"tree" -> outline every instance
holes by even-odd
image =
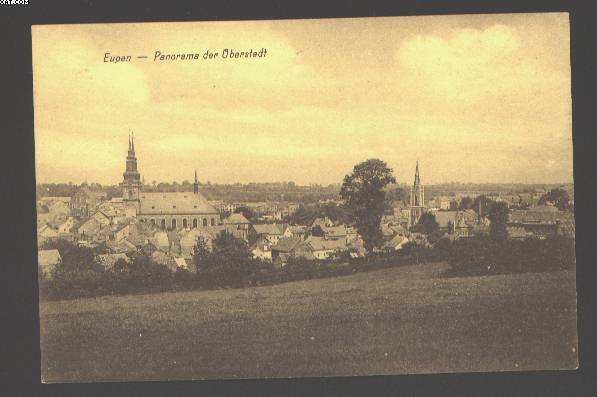
[[[292,224],[306,225],[310,223],[312,220],[310,211],[308,211],[307,207],[302,204],[301,203],[295,212],[286,217],[286,221]]]
[[[413,231],[416,232],[425,234],[429,243],[434,244],[442,237],[442,233],[436,220],[434,214],[427,212],[422,214],[417,224],[413,227]]]
[[[459,204],[459,209],[462,210],[472,209],[473,207],[473,200],[471,197],[467,196],[466,196],[462,198]]]
[[[196,246],[193,259],[197,267],[197,272],[198,276],[206,281],[209,286],[228,286],[237,287],[241,286],[244,279],[250,272],[253,261],[251,252],[245,241],[235,237],[230,233],[223,231],[212,241],[212,250],[209,251],[204,241],[199,240]]]
[[[210,250],[206,240],[200,236],[197,241],[192,254],[192,262],[198,270],[203,264],[209,260]]]
[[[426,212],[422,214],[417,223],[413,228],[413,232],[422,233],[428,235],[430,235],[438,231],[439,231],[439,225],[436,220],[435,215],[429,212]]]
[[[508,219],[508,214],[509,210],[507,204],[503,202],[496,202],[491,205],[489,213],[490,227],[490,236],[493,241],[499,244],[503,244],[507,239],[507,229],[506,227]]]
[[[255,217],[253,210],[246,206],[240,206],[234,210],[234,213],[239,213],[243,215],[247,220],[253,220]]]
[[[481,195],[476,197],[473,201],[473,205],[472,207],[475,212],[480,216],[485,216],[489,213],[491,205],[495,202],[484,195]]]
[[[408,204],[410,198],[410,194],[408,190],[404,188],[400,187],[396,187],[396,188],[388,190],[387,195],[388,200],[398,201],[404,204]]]
[[[345,206],[353,215],[357,231],[363,240],[365,248],[368,254],[372,253],[374,247],[379,246],[382,241],[383,236],[380,225],[384,211],[385,197],[384,187],[390,183],[395,183],[395,179],[392,173],[392,169],[387,167],[386,163],[378,159],[370,159],[354,166],[352,174],[345,176],[340,192],[340,195],[345,202]]]
[[[569,200],[569,195],[567,191],[561,188],[553,189],[541,196],[538,202],[539,205],[544,205],[549,202],[556,206],[560,211],[565,211],[570,209]]]
[[[334,203],[328,203],[323,205],[318,216],[327,217],[334,222],[338,222],[344,224],[350,223],[353,220],[348,210],[342,206],[337,205]]]

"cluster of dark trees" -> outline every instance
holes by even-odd
[[[553,271],[574,268],[574,241],[559,236],[544,240],[506,240],[501,243],[491,236],[481,236],[453,241],[443,237],[432,247],[424,247],[410,241],[401,251],[385,252],[373,252],[366,258],[352,258],[346,253],[339,254],[327,260],[312,261],[301,258],[290,258],[283,267],[252,258],[247,244],[229,234],[224,233],[213,241],[213,250],[208,249],[204,242],[199,241],[193,258],[197,269],[196,274],[182,269],[173,272],[142,254],[134,254],[130,261],[118,260],[111,271],[93,263],[94,250],[63,244],[60,250],[64,261],[54,270],[52,279],[40,278],[39,286],[41,300],[68,299],[106,295],[117,295],[200,289],[231,288],[282,283],[290,281],[330,277],[383,268],[403,266],[435,261],[447,261],[452,268],[446,276],[474,276],[507,273]]]
[[[488,236],[477,236],[472,238],[456,240],[452,243],[447,258],[451,268],[450,274],[457,276],[469,276],[511,273],[533,272],[552,271],[570,269],[575,266],[575,260],[574,239],[556,236],[545,239],[505,240],[500,244]]]
[[[309,225],[317,218],[323,218],[328,217],[333,222],[348,224],[352,223],[352,216],[347,208],[332,202],[331,203],[319,204],[301,204],[294,213],[284,218],[285,222],[295,225]]]
[[[187,270],[180,270],[173,274],[166,266],[154,262],[147,256],[142,253],[133,254],[129,261],[119,260],[114,264],[113,269],[107,270],[95,261],[95,255],[106,253],[105,247],[99,246],[95,248],[81,247],[65,240],[58,240],[45,245],[43,249],[57,249],[61,256],[61,263],[57,265],[49,275],[39,274],[39,290],[41,299],[66,299],[107,295],[118,295],[136,293],[176,290],[187,287],[190,274]]]
[[[572,210],[572,206],[570,204],[570,200],[568,192],[565,190],[560,188],[556,188],[549,191],[540,197],[538,204],[542,205],[550,203],[557,207],[560,211],[567,211]]]

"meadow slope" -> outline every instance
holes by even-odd
[[[42,370],[44,382],[164,379],[193,379],[362,375],[410,373],[575,368],[577,363],[575,272],[536,273],[456,278],[441,277],[448,265],[435,263],[358,273],[347,276],[252,288],[107,297],[40,303]]]

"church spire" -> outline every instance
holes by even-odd
[[[134,147],[134,132],[130,133],[132,134],[131,139],[131,144],[133,155],[135,150]]]
[[[194,194],[198,194],[199,190],[199,184],[197,176],[197,172],[195,168],[194,183]]]
[[[424,197],[424,190],[421,184],[420,177],[419,164],[417,159],[415,174],[414,179],[414,183],[411,189],[410,200],[410,217],[409,222],[410,228],[417,224],[422,215],[424,211],[425,204]]]
[[[129,144],[125,171],[123,174],[123,181],[121,185],[123,189],[123,199],[127,201],[138,201],[139,197],[139,193],[142,185],[140,174],[137,168],[137,160],[134,151],[134,138],[131,131],[129,129]]]
[[[419,165],[418,160],[417,159],[416,166],[416,168],[414,181],[414,185],[416,186],[420,185]]]

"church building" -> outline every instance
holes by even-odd
[[[424,190],[423,185],[421,184],[419,172],[419,165],[417,160],[414,181],[414,183],[411,189],[410,200],[409,228],[417,224],[422,215],[425,211]]]
[[[193,192],[143,192],[140,174],[137,169],[137,160],[135,154],[134,137],[129,137],[129,144],[126,162],[126,168],[121,185],[123,192],[123,203],[136,207],[136,215],[139,220],[166,229],[194,228],[219,225],[220,221],[219,213],[199,191],[199,184],[195,170],[195,175]]]

